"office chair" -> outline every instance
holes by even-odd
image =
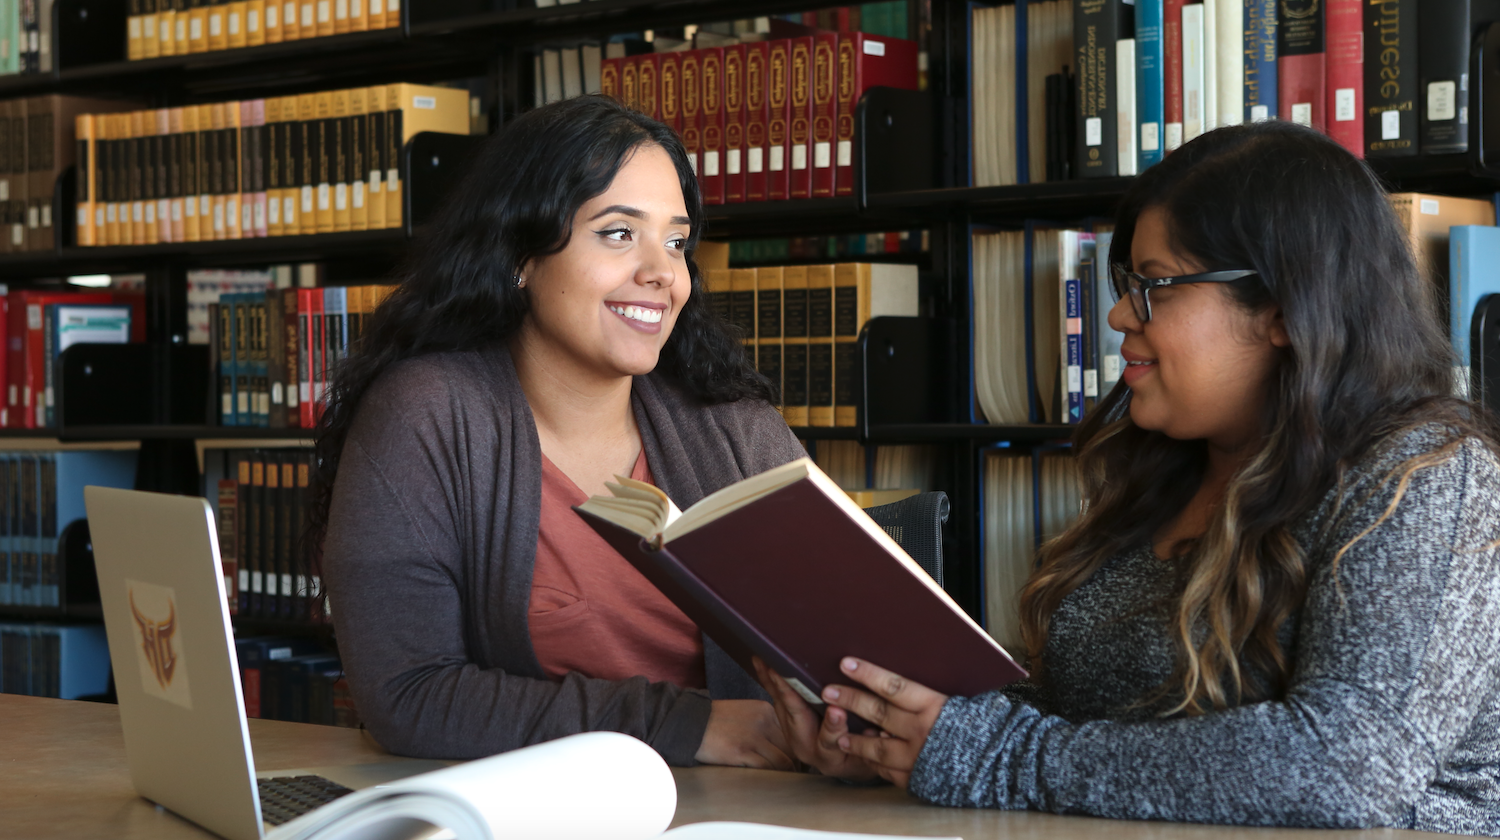
[[[949,517],[950,503],[945,492],[925,492],[900,501],[866,509],[866,513],[890,535],[941,587],[943,583],[943,562],[942,539],[943,525]]]

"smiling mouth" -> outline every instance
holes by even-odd
[[[655,309],[636,306],[623,306],[611,304],[607,304],[607,308],[614,313],[626,318],[648,324],[656,324],[661,322],[664,311]]]

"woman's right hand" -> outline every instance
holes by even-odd
[[[839,745],[840,738],[848,735],[848,713],[843,709],[830,705],[821,717],[782,677],[767,667],[758,656],[753,661],[757,679],[772,698],[777,718],[794,758],[826,775],[850,780],[867,781],[877,778],[877,770],[861,758],[844,751]]]
[[[789,770],[795,767],[772,705],[760,700],[713,700],[709,720],[699,749],[695,757],[699,763],[764,769]]]

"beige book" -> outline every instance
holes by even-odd
[[[368,88],[355,88],[347,91],[347,119],[345,131],[349,133],[346,145],[348,157],[345,167],[346,174],[349,179],[349,196],[350,230],[361,231],[369,229],[369,203],[367,199],[366,182],[368,167],[366,155],[368,147],[367,133],[368,127]]]
[[[209,39],[208,35],[209,21],[209,6],[199,6],[188,11],[188,22],[187,29],[189,53],[202,53],[209,51]]]
[[[203,182],[202,173],[202,146],[199,125],[200,106],[185,106],[181,110],[182,137],[178,144],[184,163],[182,172],[183,184],[183,214],[185,241],[194,242],[212,238],[211,225],[205,238],[199,212],[201,202],[200,187]]]
[[[76,220],[76,242],[81,247],[91,247],[99,244],[95,210],[98,192],[98,138],[95,132],[95,115],[86,113],[75,115],[75,134],[81,153],[78,163],[78,180]]]
[[[321,92],[314,95],[315,113],[309,136],[313,138],[314,183],[316,188],[316,215],[315,230],[319,233],[329,233],[334,231],[334,209],[333,205],[334,167],[336,159],[336,125],[333,116],[332,92]]]
[[[208,51],[221,51],[227,49],[229,45],[229,40],[227,22],[227,12],[230,6],[225,3],[217,3],[208,7],[206,40]]]
[[[130,13],[127,17],[127,60],[139,60],[144,57],[143,40],[143,17],[140,13],[140,7],[138,2],[129,3]]]
[[[1452,226],[1463,225],[1495,226],[1495,204],[1489,199],[1460,198],[1414,193],[1396,193],[1389,196],[1389,200],[1409,238],[1410,247],[1423,277],[1433,282],[1442,300],[1447,298],[1449,231]]]
[[[381,229],[386,227],[386,197],[383,188],[385,174],[384,155],[389,144],[386,138],[386,126],[388,119],[386,108],[387,95],[385,86],[366,87],[366,152],[365,157],[367,205],[367,229]]]
[[[240,204],[244,181],[242,169],[243,158],[240,147],[243,138],[241,132],[242,114],[241,103],[237,101],[222,103],[224,133],[220,135],[221,179],[224,199],[224,226],[226,239],[240,239],[243,234],[243,222]]]
[[[808,266],[808,402],[809,408],[808,425],[815,427],[834,426],[833,377],[833,315],[834,269],[832,265]]]
[[[349,17],[350,31],[355,32],[366,31],[370,28],[369,24],[368,5],[367,0],[349,0]]]
[[[349,0],[333,0],[333,34],[345,34],[351,31]]]
[[[191,136],[184,134],[184,109],[180,107],[168,108],[168,128],[169,134],[176,137],[177,167],[178,177],[175,192],[169,197],[170,209],[171,241],[176,242],[188,241],[186,237],[185,212],[187,203],[185,199],[191,188],[186,182],[187,172],[183,159],[186,154],[186,145]]]
[[[335,5],[335,0],[315,0],[315,37],[327,37],[335,34],[335,23],[334,19]]]
[[[265,144],[261,151],[264,156],[267,175],[266,192],[267,236],[281,236],[285,234],[282,211],[283,183],[286,168],[279,145],[282,127],[282,97],[266,97],[265,102]]]
[[[227,5],[226,22],[227,47],[230,49],[243,48],[248,45],[248,34],[246,25],[247,9],[247,4],[245,0],[234,0]]]
[[[916,316],[920,314],[918,269],[913,265],[844,263],[835,265],[833,309],[834,334],[833,379],[835,425],[851,427],[857,425],[857,344],[859,333],[871,318],[883,316]]]
[[[287,17],[286,9],[295,10],[295,2],[283,2],[283,0],[265,0],[265,25],[267,43],[280,43],[289,38],[287,24],[292,19]]]
[[[298,0],[298,29],[300,38],[307,39],[317,37],[317,27],[316,16],[318,0]]]
[[[333,207],[332,228],[333,232],[348,232],[352,224],[350,198],[349,158],[350,104],[348,90],[337,90],[330,93],[331,105],[330,117],[326,120],[328,165],[333,194]]]
[[[145,0],[145,13],[140,16],[140,57],[145,60],[162,56],[158,26],[158,17],[156,13],[157,0]]]
[[[385,0],[385,28],[397,28],[401,26],[401,0]]]
[[[782,317],[783,349],[783,415],[790,426],[804,427],[809,425],[808,384],[808,266],[789,266],[782,269],[783,307]]]
[[[267,0],[247,0],[245,14],[245,27],[246,45],[251,47],[265,44],[267,40],[266,36],[265,19],[268,5]]]
[[[368,23],[368,29],[373,30],[387,28],[385,8],[385,0],[366,0],[367,7],[366,12]]]
[[[302,133],[302,154],[298,169],[302,176],[298,191],[297,233],[306,235],[317,233],[318,217],[315,200],[316,186],[316,167],[319,157],[317,147],[319,138],[316,128],[316,94],[297,95],[297,124],[292,129]]]
[[[174,56],[178,54],[178,45],[176,37],[176,11],[167,4],[162,4],[169,7],[160,9],[157,14],[157,23],[159,54],[163,56]]]
[[[782,388],[782,363],[784,352],[782,325],[782,281],[783,269],[779,267],[761,267],[754,270],[756,281],[755,305],[756,309],[756,369],[771,381],[777,396],[775,403],[780,411]]]
[[[469,126],[468,91],[458,89],[402,83],[387,85],[388,138],[387,151],[392,152],[386,161],[386,227],[401,227],[404,223],[400,160],[405,145],[416,133],[424,131],[467,135]]]
[[[185,55],[191,52],[189,33],[190,16],[188,8],[184,8],[174,11],[174,25],[173,42],[176,55]]]

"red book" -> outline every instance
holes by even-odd
[[[724,47],[724,111],[725,203],[737,203],[745,201],[746,191],[746,176],[744,154],[746,143],[745,118],[745,76],[746,44]]]
[[[725,176],[723,164],[724,138],[724,51],[721,46],[697,50],[700,56],[701,88],[700,95],[702,162],[700,177],[704,204],[725,204]]]
[[[299,319],[298,306],[300,289],[284,289],[279,292],[282,297],[281,310],[283,314],[283,346],[284,366],[281,376],[286,385],[284,398],[286,409],[285,414],[288,427],[301,427],[301,407],[299,380]]]
[[[681,54],[681,75],[680,96],[681,122],[679,131],[695,176],[699,177],[701,186],[702,118],[702,94],[701,51],[693,50]]]
[[[763,201],[769,198],[767,178],[770,110],[769,88],[770,44],[766,42],[754,42],[744,46],[746,72],[745,76],[746,176],[746,201]]]
[[[660,92],[661,58],[660,54],[645,54],[637,57],[636,64],[637,78],[636,109],[645,115],[658,120],[662,117]]]
[[[640,56],[631,56],[622,59],[621,76],[621,101],[629,108],[638,108],[638,71]]]
[[[767,195],[772,201],[790,198],[790,178],[791,62],[791,39],[781,39],[770,42],[768,56],[769,76],[767,90],[769,106],[767,144]]]
[[[298,375],[299,417],[301,428],[315,429],[317,416],[314,398],[314,372],[318,369],[321,358],[321,330],[323,307],[323,289],[297,289],[298,349]]]
[[[813,37],[791,38],[790,73],[790,183],[788,197],[793,198],[808,198],[812,195],[810,151],[813,96]]]
[[[1278,76],[1279,118],[1324,130],[1325,124],[1326,90],[1324,24],[1324,7],[1317,3],[1306,3],[1306,15],[1294,18],[1288,17],[1278,22]]]
[[[658,89],[659,121],[680,133],[681,129],[681,66],[680,55],[675,53],[665,53],[657,56]]]
[[[817,697],[828,683],[847,683],[838,666],[844,656],[860,657],[948,695],[972,696],[995,690],[1025,676],[1025,671],[947,595],[919,565],[806,457],[725,488],[667,523],[668,497],[649,483],[625,481],[632,489],[656,498],[662,527],[631,530],[617,498],[595,496],[575,509],[581,517],[735,660],[747,668],[754,654],[801,692]],[[837,599],[823,597],[827,591],[839,591]],[[863,722],[850,721],[858,732]]]
[[[1164,64],[1164,148],[1168,153],[1182,145],[1182,130],[1184,105],[1183,96],[1182,17],[1183,0],[1164,0],[1162,44]]]
[[[1363,114],[1364,110],[1363,83],[1364,79],[1362,21],[1362,5],[1360,0],[1329,0],[1326,7],[1326,98],[1327,133],[1357,157],[1364,158]]]
[[[621,100],[621,81],[620,76],[624,58],[610,58],[604,60],[601,65],[600,85],[602,94],[613,98],[617,100]]]
[[[835,195],[849,195],[853,193],[854,176],[852,156],[855,110],[862,95],[871,87],[882,86],[916,91],[918,84],[918,46],[913,41],[856,33],[841,33],[838,37],[836,144],[834,148]]]
[[[837,101],[838,31],[820,32],[814,37],[811,118],[811,196],[816,197],[831,197],[834,193],[834,171],[833,148],[838,105]]]
[[[7,425],[16,428],[44,428],[45,399],[44,307],[53,303],[106,304],[115,302],[113,295],[107,292],[87,293],[66,293],[19,290],[9,294],[7,363],[9,410],[7,414]]]

